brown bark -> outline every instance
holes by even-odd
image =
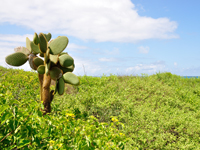
[[[51,80],[50,76],[45,74],[43,75],[39,74],[40,88],[41,101],[43,101],[44,109],[43,115],[47,114],[45,113],[50,113],[51,111],[51,101],[52,101],[54,96],[54,92],[53,89],[50,93],[50,88]]]
[[[44,114],[49,113],[51,112],[51,108],[50,103],[51,105],[50,92],[50,87],[51,79],[49,75],[44,74],[44,77],[42,89],[42,98],[44,99],[42,99],[44,107]]]

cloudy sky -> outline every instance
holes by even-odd
[[[159,72],[169,72],[183,76],[200,76],[200,20],[199,16],[200,12],[199,8],[200,4],[200,0],[107,0],[34,0],[30,1],[26,0],[1,0],[0,11],[0,65],[5,67],[12,68],[5,63],[5,57],[14,52],[14,48],[20,46],[25,46],[26,36],[32,40],[34,32],[39,33],[41,32],[46,33],[50,32],[54,38],[61,35],[67,36],[69,39],[68,47],[64,50],[74,58],[76,67],[74,73],[78,75],[98,76],[114,74],[117,75],[140,75],[143,73],[150,75]],[[14,67],[26,70],[30,70],[28,63],[20,67]]]

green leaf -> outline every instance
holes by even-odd
[[[66,84],[67,83],[74,85],[79,85],[79,81],[78,77],[74,74],[70,72],[65,73],[63,76],[63,78]]]
[[[61,76],[62,78],[62,70],[60,68],[56,67],[52,67],[50,70],[50,75],[51,79],[56,80],[60,78]]]
[[[5,123],[4,122],[12,117],[12,114],[10,112],[6,112],[1,118],[1,124]]]
[[[39,38],[37,34],[38,33],[34,33],[33,41],[35,45],[38,45],[39,41]]]
[[[29,38],[27,36],[26,39],[26,48],[30,50],[31,50],[31,45],[30,47],[31,42]]]
[[[22,139],[24,140],[20,140],[19,146],[16,147],[18,148],[22,148],[30,143],[30,140],[28,140]]]
[[[34,54],[36,54],[40,53],[40,49],[38,45],[34,44],[34,42],[32,40],[30,44],[31,48],[31,52]]]
[[[40,51],[43,53],[46,53],[47,47],[47,41],[45,35],[42,33],[40,33],[39,36],[40,43],[39,44]]]
[[[49,45],[50,49],[50,54],[56,55],[60,53],[67,47],[68,43],[68,38],[65,36],[60,36],[58,37],[52,41]]]
[[[59,59],[60,65],[63,67],[68,67],[74,64],[74,59],[70,56],[68,54],[64,54],[60,56]]]
[[[10,107],[9,105],[3,104],[5,105],[1,105],[0,108],[0,117],[1,115],[4,111]]]
[[[37,67],[44,64],[44,62],[41,58],[37,57],[36,56],[33,60],[34,63],[36,67]]]
[[[29,59],[27,55],[21,52],[18,52],[11,54],[6,57],[5,59],[7,64],[14,66],[20,66],[26,63],[28,59]]]
[[[41,65],[37,68],[37,72],[40,74],[44,74],[45,72],[45,65]]]
[[[63,95],[65,87],[65,83],[63,78],[60,78],[58,81],[58,86],[57,84],[58,88],[58,91],[59,95]]]
[[[57,64],[59,59],[59,55],[54,55],[50,54],[50,61],[54,63],[52,64]]]
[[[49,42],[52,36],[51,37],[51,33],[47,33],[49,34],[44,34],[46,38],[47,41]]]

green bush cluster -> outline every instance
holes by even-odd
[[[34,149],[100,149],[123,149],[127,150],[138,149],[198,149],[200,145],[200,78],[187,79],[170,73],[158,73],[150,76],[146,75],[142,77],[136,76],[116,76],[114,75],[98,77],[83,76],[79,77],[81,84],[79,87],[67,85],[64,95],[60,96],[55,96],[51,115],[42,116],[40,110],[43,106],[39,101],[39,92],[37,79],[37,75],[32,72],[25,72],[21,70],[16,70],[0,68],[0,96],[1,102],[0,107],[0,140],[14,129],[15,132],[8,136],[0,143],[0,147],[22,147],[21,149],[31,148]],[[54,90],[54,85],[50,87]],[[32,93],[32,88],[35,89]],[[16,128],[21,125],[19,129]]]
[[[172,75],[171,73],[158,73],[150,76],[146,75],[142,77],[136,76],[118,76],[114,75],[98,77],[94,77],[86,76],[80,77],[81,85],[76,89],[77,93],[66,98],[64,97],[66,107],[74,109],[77,109],[82,112],[87,116],[92,115],[96,116],[100,122],[110,122],[110,116],[117,116],[120,122],[124,123],[125,127],[122,131],[131,139],[126,144],[126,149],[194,149],[200,147],[199,140],[200,132],[200,93],[200,78],[192,79],[186,79],[176,75]]]
[[[32,72],[25,72],[22,70],[7,69],[0,67],[0,149],[4,150],[11,149],[55,149],[89,150],[100,149],[124,149],[125,142],[127,141],[126,136],[118,129],[118,125],[123,126],[120,122],[113,118],[114,119],[112,123],[100,123],[94,116],[84,117],[84,115],[79,112],[70,110],[66,108],[60,110],[58,105],[54,104],[54,107],[52,114],[43,116],[40,110],[43,106],[40,100],[37,77],[37,74]]]

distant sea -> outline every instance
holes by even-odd
[[[200,78],[200,76],[181,76],[184,78]]]

